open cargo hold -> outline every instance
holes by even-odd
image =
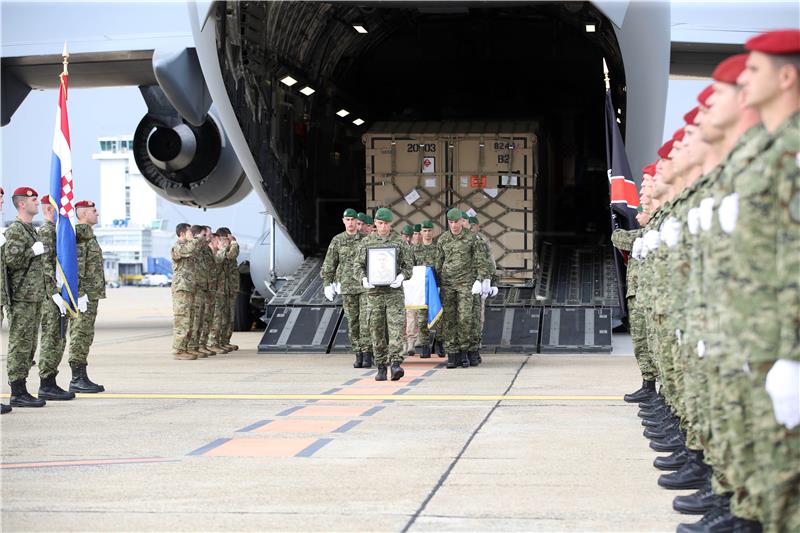
[[[427,219],[432,220],[440,232],[447,231],[446,212],[451,206],[474,211],[481,224],[481,232],[487,237],[497,264],[499,278],[506,283],[532,283],[538,274],[534,205],[537,138],[535,133],[537,125],[533,122],[385,122],[375,124],[369,133],[363,136],[366,158],[366,206],[372,212],[380,207],[389,207],[397,217],[398,223],[418,224]]]

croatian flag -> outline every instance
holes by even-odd
[[[69,313],[73,316],[77,316],[78,282],[78,269],[75,224],[75,215],[73,205],[73,183],[67,107],[68,74],[65,72],[60,75],[61,80],[56,115],[51,166],[50,201],[56,211],[56,278]]]

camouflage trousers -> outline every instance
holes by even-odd
[[[86,311],[80,312],[76,318],[70,320],[69,333],[69,362],[70,366],[77,365],[86,365],[88,357],[95,333],[95,323],[98,310],[99,300],[89,300]]]
[[[707,379],[704,372],[703,362],[698,355],[696,350],[697,336],[692,330],[686,330],[682,335],[681,349],[684,363],[683,382],[683,388],[684,392],[683,401],[685,408],[687,425],[686,430],[686,445],[688,449],[701,452],[704,448],[704,440],[700,415],[700,399],[707,387]]]
[[[195,292],[194,301],[194,313],[192,327],[192,333],[189,340],[188,346],[189,350],[196,350],[207,345],[209,334],[209,320],[213,315],[213,305],[214,305],[212,292],[208,290],[199,289]]]
[[[485,299],[480,295],[474,295],[474,303],[472,321],[470,345],[472,349],[479,349],[481,345],[482,340],[485,306]]]
[[[229,316],[226,311],[227,300],[223,291],[211,291],[213,304],[211,314],[212,318],[209,324],[209,330],[207,342],[207,346],[218,346],[225,343],[222,339],[223,333],[227,327],[227,320]]]
[[[705,352],[703,356],[707,379],[707,396],[701,414],[705,419],[707,440],[704,450],[704,461],[713,467],[712,489],[718,495],[730,493],[733,489],[727,478],[727,472],[726,457],[730,457],[729,445],[731,441],[725,437],[723,384],[720,377],[720,360],[725,356],[717,336],[707,333],[704,338]]]
[[[342,305],[345,316],[347,319],[348,329],[348,333],[352,349],[355,354],[366,351],[362,345],[362,335],[360,325],[361,324],[360,317],[361,313],[362,293],[354,294],[342,294]]]
[[[648,381],[652,381],[657,379],[658,375],[653,359],[652,353],[648,344],[645,323],[645,318],[641,308],[637,305],[635,295],[627,298],[629,315],[629,322],[635,357],[639,367],[643,380]]]
[[[234,323],[235,308],[236,298],[238,294],[238,291],[230,293],[230,292],[225,295],[226,301],[225,300],[224,321],[225,328],[222,331],[222,342],[225,344],[229,344],[232,336]]]
[[[414,352],[420,336],[420,332],[418,320],[418,314],[420,310],[412,309],[405,309],[405,324],[404,347],[403,352],[404,354]]]
[[[386,365],[396,362],[402,363],[403,359],[402,351],[404,320],[405,322],[403,290],[397,289],[372,289],[367,292],[367,311],[372,345],[374,349],[375,362],[379,365]]]
[[[766,375],[773,363],[753,365],[748,376],[750,383],[750,394],[752,409],[752,435],[755,463],[752,474],[748,479],[746,484],[749,492],[756,497],[759,505],[758,516],[766,532],[779,532],[800,531],[800,426],[790,430],[775,420],[772,402],[765,388]]]
[[[174,321],[173,330],[173,351],[186,351],[191,338],[195,307],[194,302],[194,291],[175,290],[172,292]]]
[[[446,331],[445,347],[448,354],[453,354],[477,349],[477,346],[473,345],[474,337],[472,333],[475,302],[470,285],[458,286],[449,285],[441,288],[441,296],[443,311],[444,327]]]
[[[39,374],[41,378],[48,378],[58,374],[58,368],[64,354],[69,323],[69,315],[63,317],[64,328],[62,337],[62,316],[58,307],[51,299],[47,299],[42,305],[40,350],[39,359]]]
[[[428,309],[421,309],[417,311],[416,318],[418,326],[419,336],[419,342],[422,344],[430,344],[430,332],[428,326]]]
[[[41,319],[42,302],[13,302],[7,308],[9,327],[7,370],[9,383],[27,379],[28,374],[33,364],[38,340],[38,325]]]
[[[361,292],[359,300],[359,324],[364,326],[359,328],[360,341],[360,345],[363,352],[374,352],[372,343],[371,332],[369,326],[369,319],[367,299],[367,292]]]

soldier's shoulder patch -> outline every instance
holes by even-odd
[[[793,193],[789,203],[789,214],[793,222],[800,223],[800,189],[796,189]]]

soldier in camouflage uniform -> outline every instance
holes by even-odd
[[[759,111],[768,136],[766,145],[743,172],[733,181],[733,193],[722,200],[719,209],[719,223],[730,238],[732,279],[735,290],[730,291],[730,303],[725,322],[732,334],[738,335],[739,351],[744,357],[744,370],[749,382],[749,404],[752,414],[753,466],[746,472],[745,488],[756,498],[758,519],[767,531],[795,531],[800,529],[800,382],[800,358],[797,301],[798,297],[797,240],[800,233],[798,183],[800,168],[800,30],[785,30],[754,37],[744,45],[750,52],[745,70],[739,78],[747,105]]]
[[[470,366],[478,366],[482,361],[480,350],[482,343],[482,336],[484,327],[485,305],[487,298],[496,296],[499,290],[497,286],[496,263],[492,255],[490,247],[484,235],[480,233],[479,221],[476,216],[468,216],[465,220],[462,216],[462,224],[465,231],[469,231],[477,238],[479,255],[476,259],[483,262],[486,270],[490,273],[490,281],[487,285],[482,282],[481,293],[476,295],[472,323],[472,330],[471,347],[468,351]]]
[[[393,381],[400,379],[404,374],[401,364],[403,360],[402,349],[402,340],[404,320],[404,296],[401,282],[410,278],[413,265],[411,250],[399,235],[391,231],[392,213],[388,208],[379,208],[375,216],[377,231],[362,239],[357,255],[356,275],[366,290],[369,324],[377,369],[375,381],[385,381],[387,377],[387,365],[391,365],[391,377]],[[367,257],[370,249],[394,247],[397,274],[393,282],[388,286],[373,286],[367,276]]]
[[[213,304],[210,288],[212,282],[211,275],[214,265],[214,257],[209,247],[210,231],[201,225],[193,225],[191,230],[196,242],[194,249],[193,265],[195,288],[194,303],[195,307],[191,334],[188,346],[188,352],[200,358],[216,355],[216,351],[212,351],[207,348],[209,329],[208,317],[212,314],[211,308]]]
[[[40,385],[37,397],[47,400],[70,400],[75,398],[75,393],[61,389],[56,382],[58,367],[63,357],[66,343],[67,309],[63,299],[58,290],[56,278],[56,244],[55,207],[51,205],[49,195],[45,195],[41,201],[41,212],[45,220],[38,230],[39,239],[45,246],[45,253],[43,257],[43,265],[45,284],[45,298],[42,304],[41,337],[39,364]]]
[[[176,233],[178,240],[171,249],[171,257],[173,265],[173,278],[171,288],[172,293],[174,322],[173,333],[173,354],[175,359],[182,360],[197,360],[197,353],[189,353],[189,344],[191,339],[195,308],[194,297],[195,292],[194,273],[194,259],[196,251],[197,242],[192,233],[191,226],[185,223],[181,223],[176,226]]]
[[[238,257],[240,249],[239,245],[236,239],[227,227],[220,227],[217,232],[221,235],[224,235],[228,241],[226,246],[223,249],[223,267],[226,279],[225,305],[225,309],[223,321],[224,327],[221,331],[220,346],[231,351],[238,350],[239,347],[230,343],[232,335],[236,300],[239,291],[240,281],[238,267]]]
[[[75,228],[77,245],[78,273],[78,316],[70,321],[69,330],[69,362],[72,372],[72,377],[69,390],[74,392],[91,393],[104,392],[104,387],[91,381],[86,370],[90,350],[94,337],[99,300],[106,298],[103,253],[91,227],[98,222],[98,213],[94,202],[85,200],[74,204],[78,223]]]
[[[2,227],[3,221],[2,213],[4,201],[4,191],[2,187],[0,187],[0,227]],[[0,404],[0,414],[5,414],[12,411],[12,408],[8,405],[4,404]],[[5,238],[1,230],[0,233],[0,257],[2,257],[2,248],[5,243]],[[5,282],[5,275],[3,274],[0,278],[0,294],[5,290],[4,284]],[[0,324],[1,326],[4,318],[4,308],[2,303],[0,303]],[[3,265],[3,272],[5,272],[5,268]]]
[[[404,343],[403,350],[404,355],[413,356],[416,354],[416,348],[420,332],[417,318],[419,310],[415,309],[405,309]],[[413,249],[414,225],[407,224],[403,228],[401,232],[402,237],[409,247]]]
[[[439,249],[434,241],[433,232],[433,223],[429,220],[425,220],[420,226],[421,242],[412,247],[413,263],[416,266],[429,266],[435,270],[438,259]],[[421,358],[430,358],[432,341],[428,325],[428,310],[417,310],[417,319],[420,335],[422,341]],[[445,356],[442,350],[440,357]],[[441,318],[438,323],[441,324]]]
[[[227,278],[225,274],[225,259],[223,249],[228,243],[227,238],[215,232],[212,236],[210,247],[212,254],[213,262],[209,276],[209,283],[212,302],[209,315],[209,327],[207,344],[208,349],[218,354],[230,353],[228,349],[220,346],[220,337],[221,325],[225,314]]]
[[[4,236],[6,240],[2,248],[2,272],[3,280],[2,303],[7,309],[9,328],[7,367],[8,377],[11,388],[10,405],[17,407],[43,407],[47,402],[43,399],[37,399],[29,394],[26,387],[27,376],[33,363],[37,346],[38,326],[40,322],[42,305],[45,297],[44,261],[45,245],[39,240],[31,222],[38,210],[38,195],[34,189],[27,187],[20,187],[12,194],[12,204],[17,210],[17,218],[5,231]]]
[[[456,208],[451,208],[447,213],[449,231],[441,236],[437,241],[440,253],[436,270],[439,277],[446,334],[446,349],[448,356],[447,368],[454,368],[459,364],[465,368],[469,368],[473,339],[471,329],[473,325],[475,301],[475,295],[480,295],[483,287],[489,287],[491,274],[481,255],[479,242],[471,232],[464,230],[461,220],[463,212]]]
[[[320,273],[323,280],[325,296],[329,301],[333,301],[337,293],[342,295],[342,306],[348,325],[348,333],[355,356],[353,368],[371,368],[373,363],[373,355],[371,351],[371,344],[363,347],[361,341],[363,336],[362,327],[366,329],[366,325],[360,321],[362,295],[364,291],[355,272],[356,266],[356,258],[363,235],[357,232],[358,214],[353,208],[349,208],[344,211],[342,220],[345,230],[333,237],[329,245]]]

